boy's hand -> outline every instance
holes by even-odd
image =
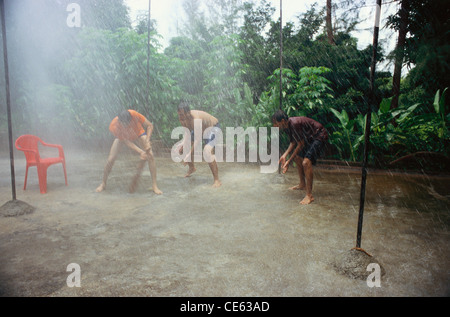
[[[148,159],[147,152],[143,151],[140,153],[140,156],[141,160],[147,160]]]
[[[282,166],[282,173],[284,174],[288,171],[289,165],[290,162],[285,162]]]

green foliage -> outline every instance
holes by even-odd
[[[450,135],[448,127],[450,118],[450,115],[445,108],[445,96],[447,88],[445,88],[441,96],[439,89],[436,93],[433,105],[433,112],[429,112],[427,105],[421,105],[420,113],[412,118],[405,119],[402,124],[409,132],[410,142],[407,144],[408,152],[412,153],[418,151],[437,152],[449,156],[450,152],[449,147]]]
[[[405,121],[413,117],[412,115],[418,106],[418,104],[408,107],[399,107],[395,109],[390,109],[391,103],[391,98],[383,100],[377,112],[372,112],[371,116],[370,143],[372,154],[372,159],[377,160],[375,164],[385,165],[389,159],[404,151],[404,147],[408,142],[409,133],[404,125]],[[362,155],[364,143],[365,128],[367,116],[358,115],[357,120],[357,129],[356,133],[358,136],[354,144],[354,150],[360,152],[360,159]]]
[[[281,77],[282,95],[282,109],[290,116],[294,116],[326,112],[328,109],[328,100],[334,97],[330,93],[333,90],[329,87],[330,81],[323,77],[323,74],[330,72],[330,69],[323,67],[303,67],[299,72],[298,77],[291,69],[283,68]],[[268,78],[269,86],[269,90],[264,92],[261,96],[260,103],[263,103],[262,107],[271,111],[272,115],[277,108],[280,108],[280,70],[276,69]]]
[[[324,26],[324,7],[314,5],[296,21],[286,23],[282,30],[283,44],[282,90],[280,99],[280,21],[273,21],[274,9],[269,1],[239,3],[234,0],[207,2],[208,15],[199,0],[185,0],[182,5],[188,18],[182,25],[179,36],[171,39],[170,45],[162,52],[154,20],[151,26],[149,57],[147,50],[147,21],[144,15],[133,30],[124,1],[82,0],[83,27],[77,30],[59,26],[68,0],[45,3],[45,11],[56,13],[48,22],[40,16],[43,23],[27,34],[22,25],[39,12],[32,6],[12,21],[10,28],[12,85],[14,127],[21,133],[34,132],[53,134],[95,144],[111,138],[108,128],[110,121],[121,109],[132,108],[142,113],[155,124],[154,138],[162,139],[168,147],[172,145],[171,130],[179,125],[176,108],[180,100],[187,100],[193,108],[206,111],[219,118],[223,126],[270,127],[272,114],[281,107],[291,116],[309,116],[324,124],[330,133],[330,141],[337,150],[338,159],[356,161],[362,160],[366,117],[361,112],[367,105],[372,46],[359,50],[357,40],[350,34],[358,21],[354,18],[336,17],[334,45],[328,43]],[[390,109],[391,74],[384,72],[376,72],[375,95],[377,106],[371,114],[371,164],[384,165],[395,157],[421,151],[437,152],[449,156],[449,116],[446,95],[448,83],[447,33],[437,34],[444,20],[445,10],[434,21],[419,0],[411,0],[410,35],[405,50],[406,62],[413,68],[402,81],[399,108]],[[0,127],[5,128],[5,114],[1,114]],[[385,54],[380,44],[378,55],[382,60]],[[427,5],[437,7],[432,0],[425,0]],[[399,22],[392,18],[390,26],[397,26]],[[280,145],[284,146],[287,141],[282,139]]]
[[[406,77],[412,90],[419,87],[432,99],[435,92],[440,89],[450,86],[450,80],[448,74],[450,68],[450,64],[448,56],[450,55],[450,47],[448,44],[450,40],[450,35],[448,21],[450,10],[447,0],[408,0],[409,11],[409,15],[407,23],[407,33],[404,64],[412,68]],[[401,22],[398,12],[388,17],[387,27],[398,31]]]
[[[298,105],[297,108],[301,108],[303,107],[309,112],[316,110],[320,112],[326,112],[327,110],[328,100],[333,98],[331,86],[330,88],[331,81],[330,81],[323,76],[332,71],[325,67],[319,66],[321,67],[304,67],[300,69],[299,74],[294,93],[291,97],[292,100],[290,104]]]
[[[438,90],[435,96],[434,102],[433,105],[437,115],[438,115],[439,125],[438,134],[439,138],[443,138],[445,136],[444,135],[448,134],[448,130],[446,126],[445,101],[445,95],[447,91],[448,88],[445,88],[442,94],[443,95],[440,95],[440,91]]]
[[[436,152],[448,155],[448,150],[445,145],[448,144],[449,137],[448,126],[449,115],[446,116],[443,106],[445,102],[445,91],[441,96],[438,90],[434,105],[435,113],[428,113],[416,114],[420,109],[421,104],[415,104],[411,106],[401,106],[395,109],[390,109],[391,103],[391,98],[383,99],[377,112],[371,112],[370,146],[371,152],[371,162],[380,166],[385,166],[396,157],[421,151]],[[332,107],[331,111],[338,120],[337,129],[331,134],[330,142],[336,146],[341,160],[361,160],[364,146],[365,127],[367,120],[367,115],[357,115],[354,119],[350,119],[346,111],[339,112]]]
[[[340,154],[340,158],[346,158],[348,154],[346,153],[350,153],[350,157],[352,161],[356,161],[353,142],[354,142],[352,134],[354,129],[355,121],[349,119],[348,113],[344,110],[340,113],[336,110],[330,107],[330,111],[338,118],[340,124],[339,129],[333,132],[330,137],[330,142],[336,146]]]

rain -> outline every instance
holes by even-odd
[[[182,0],[174,1],[120,0],[2,0],[3,25],[0,76],[0,297],[188,297],[201,307],[194,297],[440,297],[449,295],[450,158],[448,52],[448,8],[443,0],[356,1]],[[327,138],[316,157],[290,161],[286,172],[280,159],[295,139],[284,128],[274,129],[273,114],[282,109],[289,118],[308,117],[325,129]],[[196,129],[201,160],[188,161],[188,140],[180,151],[182,137],[190,134],[178,107],[188,103],[191,116],[211,129]],[[43,172],[31,163],[17,142],[22,135],[35,135],[43,142],[36,145],[41,157],[54,160]],[[131,142],[112,127],[124,125],[120,114],[126,109],[142,129]],[[304,203],[310,192],[301,180],[310,167],[313,172],[312,200]],[[261,306],[270,309],[271,300]]]

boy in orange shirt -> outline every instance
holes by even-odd
[[[141,114],[133,110],[124,110],[116,117],[111,122],[109,129],[115,137],[110,152],[104,171],[103,180],[101,184],[96,190],[96,192],[100,192],[105,189],[108,176],[111,171],[120,149],[121,145],[124,143],[131,149],[139,154],[141,159],[139,164],[137,173],[134,177],[130,186],[130,192],[134,192],[139,178],[146,161],[148,162],[149,169],[151,174],[153,186],[153,190],[157,195],[162,194],[162,191],[158,189],[156,178],[156,167],[151,146],[150,140],[153,130],[153,125]],[[135,144],[134,141],[139,141],[140,147]],[[145,126],[148,130],[143,130]]]

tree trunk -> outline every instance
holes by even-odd
[[[331,13],[332,7],[331,0],[327,0],[326,7],[327,7],[326,22],[327,35],[329,43],[333,45],[335,45],[335,44],[332,27],[332,22]]]
[[[406,38],[410,7],[409,4],[409,0],[401,0],[401,7],[399,13],[400,21],[399,28],[398,39],[395,51],[395,62],[393,78],[393,87],[392,92],[393,96],[391,105],[391,109],[397,108],[399,99],[400,91],[401,72],[403,64],[405,42]]]

